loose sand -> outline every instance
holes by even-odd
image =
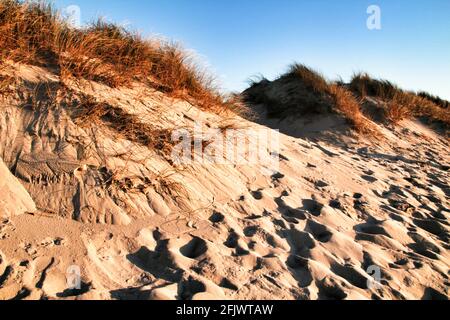
[[[384,138],[374,141],[345,134],[340,131],[346,125],[333,116],[319,120],[288,120],[268,125],[273,128],[282,126],[280,137],[280,165],[276,173],[267,176],[260,165],[195,164],[177,168],[150,150],[117,134],[113,127],[101,124],[80,123],[74,116],[77,106],[40,102],[26,104],[16,97],[0,102],[0,176],[0,299],[394,299],[431,299],[448,298],[450,255],[449,251],[450,181],[448,140],[417,121],[405,121],[395,128],[378,126]],[[193,119],[221,129],[224,124],[256,129],[268,128],[233,115],[220,116],[203,112],[188,103],[172,100],[159,93],[140,88],[115,90],[93,83],[82,91],[139,117],[142,122],[169,128],[193,125]],[[36,67],[15,66],[15,73],[27,83],[45,83],[47,88],[57,87],[57,77]],[[68,269],[81,271],[81,287],[74,291],[67,286]]]

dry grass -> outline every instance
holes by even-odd
[[[334,101],[334,104],[340,113],[342,113],[351,124],[357,132],[373,135],[376,135],[376,131],[375,129],[361,111],[361,104],[349,90],[337,84],[331,84],[328,89]]]
[[[360,105],[351,92],[342,87],[339,86],[326,80],[324,76],[318,72],[302,64],[293,64],[290,68],[287,74],[283,75],[280,79],[284,81],[293,81],[301,83],[303,89],[314,94],[312,99],[316,105],[319,101],[325,104],[331,105],[332,109],[341,113],[351,120],[354,120],[352,115],[363,116],[360,112]],[[353,121],[351,122],[355,123],[358,121]]]
[[[414,102],[412,105],[412,110],[411,112],[413,116],[426,118],[427,119],[445,124],[446,126],[450,126],[450,109],[443,108],[426,98],[421,97],[414,94]]]
[[[134,81],[141,81],[174,97],[184,99],[206,110],[216,110],[224,107],[223,99],[214,85],[214,79],[194,63],[194,59],[178,46],[169,42],[145,40],[138,34],[121,27],[100,20],[83,29],[72,29],[47,2],[29,2],[23,3],[17,0],[0,0],[0,57],[2,61],[9,60],[25,63],[42,65],[58,71],[63,81],[68,78],[93,80],[112,87],[131,86]]]
[[[268,116],[274,118],[282,118],[294,115],[302,116],[308,114],[321,114],[331,112],[333,102],[328,90],[329,88],[327,81],[317,72],[303,65],[295,64],[289,67],[288,71],[273,82],[263,78],[260,82],[254,82],[251,88],[244,93],[245,100],[253,104],[264,104],[268,112]],[[267,92],[272,91],[274,83],[279,90],[275,90],[283,93],[284,96]]]
[[[6,75],[0,74],[0,98],[5,98],[6,96],[14,91],[12,87],[13,87],[16,82],[16,79],[13,77],[9,75]]]
[[[35,3],[23,4],[18,1],[12,0],[2,0],[0,3],[0,56],[3,60],[10,59],[15,61],[19,60],[28,63],[42,63],[50,57],[53,50],[53,36],[59,24],[56,13],[53,10],[50,5],[42,3]]]
[[[322,74],[302,64],[296,63],[291,65],[288,72],[280,78],[287,79],[291,79],[295,81],[300,81],[304,85],[307,90],[311,90],[317,93],[324,93],[328,92],[329,86],[327,81]]]
[[[396,94],[390,99],[388,99],[386,103],[387,107],[385,112],[385,116],[388,121],[394,124],[397,124],[403,120],[410,118],[412,114],[413,105],[413,101],[409,95],[402,92]]]
[[[281,76],[273,83],[262,77],[259,82],[253,81],[250,83],[251,87],[244,92],[245,101],[251,104],[261,104],[265,105],[269,117],[281,118],[294,115],[301,116],[308,114],[322,114],[331,112],[335,112],[342,115],[346,118],[356,131],[363,133],[374,133],[375,131],[366,117],[362,114],[360,103],[349,90],[334,83],[329,82],[318,72],[304,65],[296,63],[289,67],[288,72]],[[280,90],[286,90],[286,97],[274,97],[267,94],[267,91],[273,84],[280,85]]]
[[[127,113],[123,109],[111,105],[105,102],[98,101],[92,96],[80,94],[69,94],[65,97],[68,102],[76,105],[76,111],[73,115],[74,121],[80,125],[93,125],[102,124],[108,127],[121,137],[127,140],[132,141],[149,148],[153,150],[170,162],[170,158],[173,145],[171,138],[172,131],[165,129],[156,129],[150,125],[141,121],[137,116]]]
[[[402,120],[414,117],[423,117],[449,125],[450,123],[450,110],[443,107],[446,103],[438,97],[433,97],[427,94],[417,94],[403,90],[394,84],[386,80],[375,79],[365,73],[361,73],[353,76],[350,85],[351,90],[364,99],[366,97],[373,97],[378,99],[385,104],[385,118],[389,121],[395,124]]]
[[[422,92],[417,93],[418,96],[427,100],[433,103],[442,108],[446,109],[450,109],[450,102],[442,99],[439,97],[422,91]]]
[[[368,96],[377,97],[384,99],[392,99],[402,91],[398,87],[390,82],[386,80],[381,80],[375,79],[366,73],[361,73],[353,75],[350,84],[350,88],[356,93],[363,98]]]

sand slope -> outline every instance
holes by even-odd
[[[0,154],[31,195],[38,209],[37,213],[13,217],[1,224],[0,251],[0,298],[49,299],[414,299],[448,299],[450,207],[449,168],[449,141],[417,121],[407,121],[395,128],[380,127],[384,140],[372,141],[347,135],[333,136],[343,124],[333,117],[329,119],[331,126],[321,123],[329,135],[310,134],[284,129],[280,139],[280,169],[272,175],[264,175],[261,165],[198,165],[174,167],[159,155],[118,133],[107,123],[80,123],[76,117],[76,106],[41,102],[24,106],[18,98],[3,103],[0,118]],[[115,90],[96,84],[79,89],[139,117],[140,121],[168,128],[193,125],[193,120],[201,120],[218,129],[225,123],[255,129],[264,127],[235,116],[219,116],[203,112],[188,103],[172,100],[159,93],[140,88]],[[17,74],[28,83],[45,82],[49,88],[58,89],[57,78],[44,70],[21,66]],[[68,290],[66,280],[70,266],[79,266],[83,286],[78,290]],[[299,128],[298,123],[291,119],[282,128]],[[372,281],[373,269],[381,271],[378,283]]]
[[[0,174],[1,178],[0,183],[0,192],[1,196],[0,203],[0,218],[7,218],[11,216],[21,214],[25,212],[32,212],[36,211],[35,205],[32,199],[26,190],[20,182],[14,177],[6,166],[0,157]]]

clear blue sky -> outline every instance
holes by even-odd
[[[262,74],[270,79],[282,73],[290,63],[297,61],[316,68],[332,80],[340,74],[346,81],[355,71],[367,71],[375,76],[388,79],[407,89],[417,90],[422,89],[450,100],[450,0],[409,1],[405,0],[345,0],[341,1],[325,0],[97,0],[54,0],[57,7],[63,8],[69,5],[78,5],[81,9],[82,21],[87,22],[99,16],[120,23],[127,23],[146,36],[159,35],[181,42],[184,47],[195,50],[211,67],[212,71],[218,76],[225,90],[243,90],[246,86],[246,80],[253,75]],[[378,31],[371,31],[366,28],[367,9],[372,3],[381,7],[382,29]]]

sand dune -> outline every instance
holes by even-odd
[[[199,120],[213,128],[220,128],[225,124],[254,130],[281,127],[278,171],[268,176],[261,165],[199,164],[173,166],[164,156],[146,147],[119,130],[111,119],[90,123],[80,118],[80,101],[48,98],[47,88],[56,96],[64,90],[55,74],[37,67],[14,65],[12,71],[24,84],[19,95],[2,100],[0,118],[0,154],[8,169],[1,162],[0,241],[0,299],[446,299],[449,295],[449,217],[450,213],[449,140],[417,120],[407,120],[394,127],[375,124],[382,135],[382,139],[354,135],[337,115],[292,119],[251,122],[233,114],[219,115],[202,111],[189,103],[169,98],[160,92],[137,86],[133,89],[113,89],[97,83],[85,83],[84,87],[72,85],[73,97],[87,95],[114,107],[115,112],[138,117],[140,123],[157,124],[162,128],[189,127]],[[80,286],[74,289],[68,288],[67,279],[78,266],[81,273]],[[40,88],[38,102],[23,105],[32,95],[26,85]]]

